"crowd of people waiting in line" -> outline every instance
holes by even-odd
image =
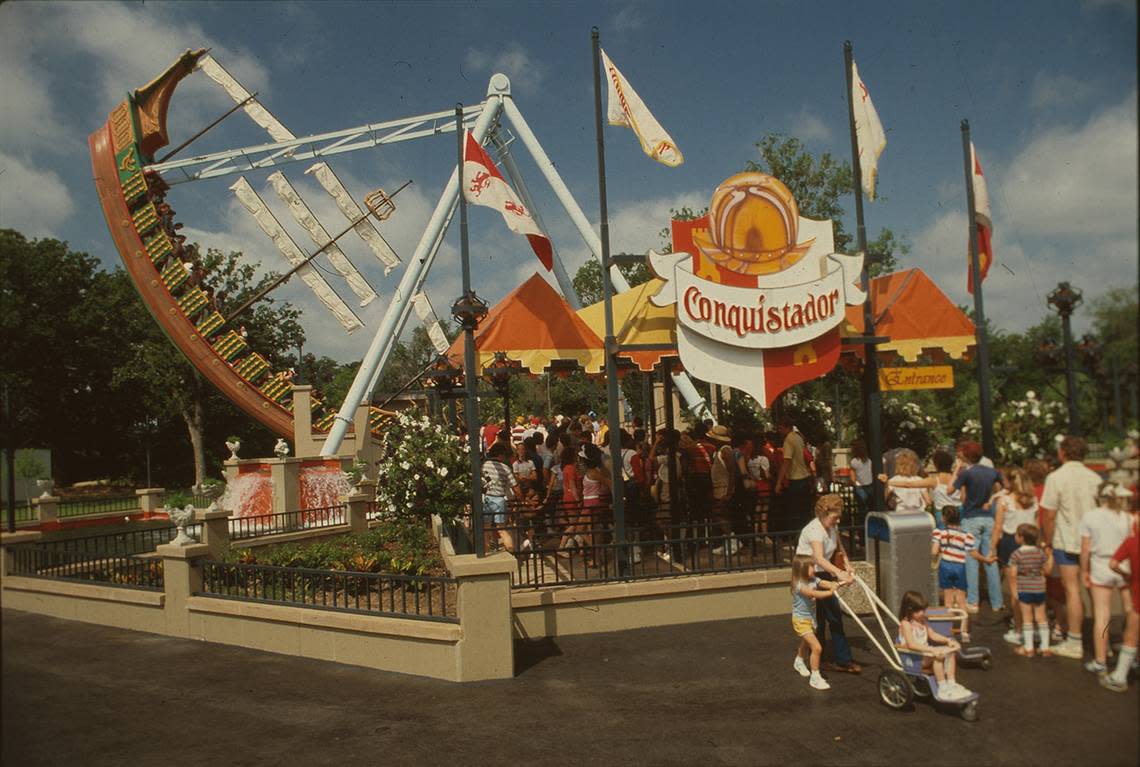
[[[817,489],[826,489],[831,481],[831,453],[829,445],[811,450],[789,419],[783,419],[772,433],[736,434],[722,424],[698,423],[685,432],[661,427],[651,438],[639,419],[633,421],[631,430],[611,430],[593,412],[574,418],[558,416],[551,421],[519,416],[511,428],[491,421],[482,430],[484,503],[489,545],[500,543],[509,550],[527,551],[536,545],[534,528],[520,529],[518,515],[509,515],[508,509],[522,509],[529,518],[542,515],[560,535],[556,549],[564,557],[577,545],[589,556],[596,530],[608,523],[611,504],[610,437],[619,441],[627,525],[635,538],[649,531],[668,538],[670,528],[695,520],[704,522],[718,540],[711,547],[713,555],[734,555],[741,547],[740,535],[797,530],[810,519]],[[641,561],[641,547],[633,548],[633,561]],[[668,560],[671,550],[663,546],[659,554]]]
[[[740,546],[737,535],[801,530],[793,559],[793,626],[801,641],[794,666],[816,689],[828,688],[820,672],[825,632],[832,633],[832,661],[822,669],[859,673],[845,636],[841,611],[832,593],[855,577],[837,534],[844,506],[840,496],[826,492],[833,482],[830,445],[811,450],[790,419],[779,419],[776,433],[734,434],[725,426],[704,422],[684,431],[661,428],[651,438],[636,418],[631,431],[613,430],[593,412],[574,418],[517,418],[511,428],[491,421],[483,428],[483,480],[487,543],[523,552],[536,546],[534,530],[510,521],[509,507],[548,511],[557,522],[559,557],[578,547],[587,556],[611,506],[610,438],[619,439],[628,524],[636,540],[639,530],[665,531],[682,516],[702,519],[719,532],[713,555],[734,554]],[[1069,436],[1058,444],[1057,461],[1037,460],[997,469],[975,441],[960,441],[953,450],[937,449],[925,464],[912,450],[894,449],[883,455],[885,498],[890,511],[930,513],[934,527],[931,552],[943,604],[977,616],[984,586],[995,622],[1009,620],[1005,638],[1021,656],[1084,658],[1082,589],[1087,589],[1093,610],[1091,656],[1084,665],[1108,690],[1125,691],[1140,637],[1140,591],[1135,489],[1105,481],[1083,463],[1087,448],[1083,438]],[[873,507],[871,461],[863,441],[853,442],[849,468],[860,515]],[[1124,638],[1110,671],[1108,630],[1114,594],[1119,594],[1125,615]],[[923,609],[916,602],[908,607],[914,627],[899,636],[909,644],[934,642],[922,627]],[[968,618],[958,635],[941,644],[943,655],[970,639]],[[969,694],[953,677],[953,665],[938,668],[948,679],[949,696]],[[634,562],[640,561],[641,550],[633,547]],[[669,548],[654,553],[668,560]]]
[[[1069,435],[1058,443],[1056,462],[1034,459],[1020,466],[995,467],[977,442],[959,441],[954,454],[940,449],[933,454],[929,473],[921,471],[918,456],[904,449],[884,456],[888,505],[896,511],[929,511],[935,526],[932,543],[943,604],[976,616],[980,611],[982,580],[995,621],[1009,621],[1004,640],[1015,646],[1017,655],[1083,659],[1085,655],[1083,593],[1086,589],[1093,610],[1091,656],[1083,665],[1109,690],[1125,691],[1129,671],[1135,666],[1140,627],[1140,563],[1137,559],[1136,488],[1105,480],[1083,462],[1088,448],[1084,438]],[[1114,595],[1119,595],[1124,617],[1124,636],[1113,669],[1109,668],[1109,629]],[[854,445],[852,463],[860,498],[869,498],[871,485],[870,462],[863,445]],[[968,621],[963,623],[961,641],[970,641]]]

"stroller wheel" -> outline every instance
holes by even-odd
[[[919,676],[913,678],[912,686],[916,697],[924,699],[932,697],[933,693],[931,689],[930,685],[925,676]]]
[[[977,700],[975,700],[963,706],[960,712],[960,715],[963,720],[969,722],[973,722],[977,721],[979,717]]]
[[[987,671],[992,668],[992,660],[991,656],[987,654],[980,660],[979,665],[981,669]]]
[[[911,705],[914,695],[914,689],[906,675],[892,669],[882,671],[878,680],[878,689],[882,702],[893,710],[902,710]]]

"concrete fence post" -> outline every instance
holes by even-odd
[[[165,488],[143,488],[135,491],[138,498],[139,507],[145,518],[149,517],[162,509],[164,504],[163,497],[165,493]]]
[[[163,560],[163,572],[165,597],[164,604],[167,633],[173,636],[190,637],[190,627],[188,601],[191,596],[202,589],[202,572],[196,561],[211,554],[208,544],[200,543],[183,546],[168,544],[158,546],[156,552]]]
[[[5,532],[0,533],[0,578],[6,577],[12,570],[12,559],[9,548],[18,544],[35,542],[41,539],[41,532],[32,530],[30,531],[20,531],[11,533]]]
[[[271,459],[265,462],[270,466],[270,473],[273,489],[273,513],[281,513],[300,510],[300,498],[299,485],[300,477],[301,459],[288,457]]]
[[[41,525],[48,524],[54,524],[58,522],[58,514],[60,501],[59,497],[52,496],[46,497],[41,496],[32,499],[35,512],[36,521]]]
[[[458,581],[457,596],[457,611],[464,636],[459,643],[457,681],[512,678],[514,674],[513,637],[511,595],[511,575],[517,566],[514,556],[506,553],[500,553],[489,556],[461,555],[445,556],[449,570]],[[450,550],[449,541],[443,545]]]
[[[368,531],[368,521],[367,514],[369,510],[370,495],[362,493],[355,493],[350,495],[342,496],[338,499],[346,506],[347,521],[352,533],[361,533]]]
[[[230,546],[229,520],[230,520],[229,512],[221,509],[211,510],[197,509],[195,513],[195,520],[202,523],[202,543],[208,547],[210,559],[221,560]]]

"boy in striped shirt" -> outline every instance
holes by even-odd
[[[996,555],[983,556],[978,550],[978,542],[975,536],[961,529],[960,524],[960,509],[951,506],[943,508],[944,529],[935,529],[932,533],[932,556],[939,556],[938,581],[943,594],[943,606],[957,608],[965,612],[961,628],[961,643],[970,642],[968,618],[966,610],[966,557],[970,556],[985,564],[996,561]]]

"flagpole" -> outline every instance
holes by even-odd
[[[621,449],[620,440],[621,425],[619,413],[619,398],[616,359],[617,345],[614,329],[612,301],[613,289],[610,272],[612,266],[609,237],[605,169],[605,158],[601,88],[602,84],[599,32],[598,27],[593,27],[591,33],[593,65],[599,188],[600,222],[600,238],[602,254],[602,273],[605,325],[605,370],[607,382],[609,437],[615,541],[619,544],[618,555],[620,569],[624,570],[624,552],[620,545],[625,543],[625,523]]]
[[[974,297],[978,379],[983,453],[992,459],[996,457],[996,447],[994,434],[989,374],[988,342],[984,311],[979,258],[979,246],[974,187],[974,163],[969,121],[963,118],[961,124],[968,209],[970,256],[970,272]]]
[[[471,287],[471,277],[466,196],[464,192],[463,178],[465,147],[467,133],[463,125],[463,107],[457,103],[455,111],[458,154],[457,167],[459,186],[458,200],[460,216],[460,234],[463,296],[451,311],[460,321],[464,330],[464,359],[465,407],[471,475],[471,511],[473,544],[476,555],[481,556],[485,553],[484,546],[480,455],[481,451],[477,396],[479,385],[479,378],[476,371],[474,333],[478,321],[486,314],[485,304],[479,316],[480,303]]]
[[[875,338],[875,321],[873,312],[870,279],[866,249],[866,234],[863,210],[862,177],[853,93],[853,47],[851,41],[845,41],[844,50],[850,131],[852,150],[852,169],[857,229],[857,252],[863,253],[861,280],[867,295],[863,306],[864,332],[865,339]],[[868,448],[872,466],[872,480],[873,510],[885,509],[885,498],[879,476],[883,470],[883,450],[881,430],[881,398],[879,385],[877,345],[869,341],[864,344],[863,400],[867,429]]]

